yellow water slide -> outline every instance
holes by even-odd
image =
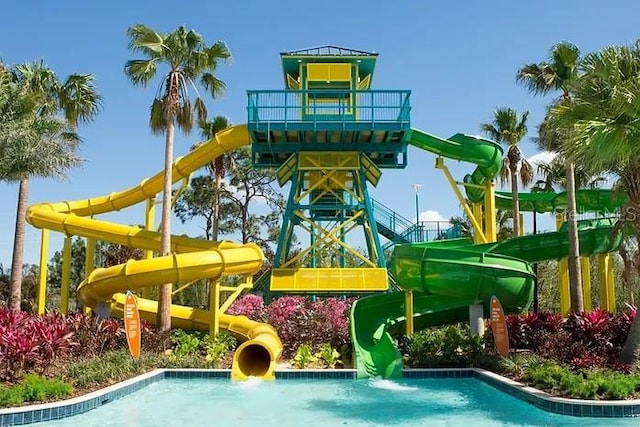
[[[263,262],[263,253],[257,245],[226,242],[214,242],[182,236],[172,236],[172,255],[142,260],[131,260],[122,265],[94,270],[78,289],[78,297],[85,305],[94,308],[101,303],[110,304],[112,314],[121,316],[125,297],[123,292],[166,283],[185,283],[204,278],[216,280],[222,276],[236,274],[251,275],[259,271]],[[64,233],[69,236],[81,236],[147,250],[160,251],[160,233],[133,226],[127,226],[94,219],[96,215],[120,210],[155,197],[163,188],[163,171],[126,190],[104,196],[78,201],[39,204],[29,207],[26,220],[35,227]],[[253,321],[245,317],[220,314],[219,325],[245,340],[236,351],[233,362],[232,379],[245,379],[251,376],[274,379],[276,363],[282,352],[282,344],[274,328],[270,325]],[[250,136],[245,125],[230,127],[188,154],[177,159],[173,165],[173,182],[184,179],[220,155],[249,143]],[[184,306],[171,305],[172,326],[184,328],[208,330],[211,315],[208,311]],[[138,303],[142,319],[152,322],[156,321],[157,301],[139,298]]]

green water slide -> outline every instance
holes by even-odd
[[[416,330],[426,327],[468,321],[468,306],[480,301],[484,304],[485,317],[489,317],[488,304],[492,295],[497,295],[506,313],[517,313],[526,310],[532,301],[534,284],[534,276],[530,263],[563,258],[568,254],[568,239],[566,231],[560,231],[516,238],[497,243],[474,245],[466,239],[397,245],[391,257],[390,269],[400,287],[414,290],[414,321]],[[354,356],[359,377],[394,377],[400,375],[402,366],[401,356],[394,343],[391,334],[404,328],[405,316],[405,301],[403,292],[370,296],[360,299],[353,304],[351,314],[351,332],[354,348]],[[580,253],[584,255],[607,253],[616,249],[622,241],[622,233],[614,233],[613,219],[581,221],[579,225]]]
[[[444,157],[476,164],[476,168],[472,173],[465,176],[463,180],[465,183],[481,185],[487,180],[493,179],[499,172],[502,165],[502,158],[503,152],[502,147],[493,141],[479,137],[458,133],[447,139],[441,138],[412,128],[408,133],[407,138],[408,144]],[[482,201],[483,195],[483,188],[473,187],[465,187],[467,196],[472,202]]]
[[[533,298],[534,276],[530,263],[563,258],[568,254],[568,240],[566,231],[562,231],[521,237],[497,243],[475,245],[466,239],[461,239],[396,245],[389,267],[400,288],[413,289],[414,322],[416,330],[426,327],[468,321],[470,303],[482,302],[488,318],[488,303],[492,295],[498,296],[506,313],[517,313],[527,309]],[[402,358],[392,338],[392,333],[403,329],[405,321],[405,296],[403,291],[361,298],[353,304],[350,315],[355,364],[360,377],[395,377],[401,375]],[[463,180],[469,183],[480,184],[495,177],[501,165],[502,150],[498,145],[485,139],[459,134],[447,139],[443,139],[412,129],[409,144],[445,157],[474,163],[478,167]],[[622,241],[622,233],[614,233],[613,219],[585,220],[579,223],[580,251],[582,255],[606,253],[616,249]],[[578,194],[579,207],[586,211],[611,212],[625,201],[605,190],[587,190]],[[561,193],[520,194],[523,210],[546,212],[560,210],[567,197]],[[467,197],[475,202],[483,199],[482,188],[467,188]],[[500,192],[496,197],[498,206],[510,207],[510,194]]]
[[[607,216],[612,215],[627,201],[627,196],[622,192],[617,192],[607,189],[584,189],[576,191],[576,209],[580,212],[593,212]],[[540,213],[551,212],[561,212],[566,210],[567,202],[567,192],[539,192],[537,193],[518,193],[520,211],[527,212],[536,212]],[[511,209],[511,193],[503,192],[496,192],[496,207],[502,209]]]

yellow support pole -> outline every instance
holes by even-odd
[[[590,257],[582,257],[580,258],[582,277],[582,286],[584,306],[585,311],[592,311],[591,285],[590,262]]]
[[[405,290],[404,295],[405,293],[405,301],[406,333],[408,335],[414,335],[414,319],[413,317],[414,313],[414,309],[413,290]]]
[[[89,276],[94,269],[95,265],[95,260],[96,240],[93,238],[87,238],[86,242],[85,265],[85,280]],[[91,313],[91,308],[86,306],[82,309],[87,316]]]
[[[615,311],[616,307],[615,298],[615,293],[613,267],[613,262],[609,253],[598,255],[599,291],[600,289],[600,302],[601,308],[611,312]]]
[[[441,156],[436,159],[436,168],[442,170],[451,186],[458,200],[474,228],[475,234],[477,234],[479,238],[479,243],[488,243],[480,223],[476,219],[473,213],[459,189],[457,183],[444,163],[444,160]]]
[[[37,314],[44,314],[46,305],[47,281],[48,252],[49,248],[49,230],[45,229],[42,229],[41,236],[40,259],[40,264],[37,297]]]
[[[483,218],[482,205],[477,203],[473,203],[472,206],[472,211],[476,221],[482,226],[483,224]],[[481,237],[478,233],[474,233],[474,243],[478,244],[483,243],[481,239]],[[486,223],[483,228],[484,229],[486,229]]]
[[[155,230],[155,209],[156,205],[155,203],[155,199],[149,199],[146,201],[145,218],[145,228],[148,230]],[[151,297],[151,287],[147,287],[142,289],[142,297],[147,299]],[[153,258],[154,254],[154,250],[146,250],[144,254],[145,259]]]
[[[560,311],[563,316],[565,316],[569,314],[571,306],[568,265],[568,259],[566,257],[558,261],[559,273],[559,285],[560,307]],[[559,229],[562,225],[564,221],[564,216],[561,214],[556,214],[556,228]]]
[[[609,259],[607,271],[606,270],[607,275],[606,286],[608,298],[610,302],[610,311],[613,312],[617,309],[616,303],[614,273],[614,263],[610,253],[607,255]]]
[[[488,242],[496,242],[497,238],[497,231],[496,227],[497,217],[497,213],[495,199],[495,188],[493,180],[489,180],[485,182],[484,201],[484,214],[485,220],[484,224],[485,228],[485,236]]]
[[[220,283],[217,279],[216,281],[211,281],[210,286],[214,289],[211,289],[209,294],[210,298],[210,302],[209,307],[211,316],[211,320],[209,324],[209,334],[211,339],[213,339],[218,335],[220,327],[219,309],[220,303]]]
[[[69,300],[70,278],[71,263],[72,243],[72,236],[65,236],[63,248],[62,271],[60,298],[60,313],[67,315],[69,308]]]

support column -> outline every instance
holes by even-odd
[[[496,216],[495,191],[494,180],[489,180],[484,183],[485,188],[484,195],[484,212],[485,220],[484,224],[485,230],[485,235],[487,242],[496,242],[497,238],[496,221]]]
[[[469,318],[471,333],[472,335],[476,335],[483,336],[485,331],[484,316],[484,308],[482,303],[477,303],[475,304],[469,305]]]
[[[584,307],[585,311],[592,311],[591,285],[590,262],[590,257],[581,257],[580,260],[581,264],[582,282],[582,286]]]
[[[613,262],[610,253],[598,255],[599,284],[600,296],[600,304],[602,308],[610,312],[614,312],[616,308],[615,297],[614,277],[613,266]]]
[[[86,241],[85,266],[85,280],[87,279],[95,267],[95,258],[96,240],[93,238],[87,238]],[[89,315],[91,312],[91,308],[84,306],[83,310],[86,315]]]
[[[42,229],[41,236],[40,260],[39,276],[37,294],[37,314],[39,315],[44,314],[46,305],[47,281],[48,256],[49,242],[49,230],[45,229]]]
[[[524,216],[521,212],[519,215],[519,222],[520,226],[518,232],[518,236],[523,236],[525,235],[524,230]]]
[[[65,236],[63,248],[62,271],[60,298],[60,312],[65,315],[68,313],[69,305],[70,274],[71,267],[72,245],[72,236]]]
[[[559,276],[559,286],[560,308],[560,312],[564,317],[570,313],[571,305],[569,281],[568,262],[568,258],[564,258],[558,260]],[[556,214],[556,228],[558,231],[564,222],[564,214]]]
[[[220,284],[219,280],[210,282],[210,302],[209,306],[211,319],[210,318],[209,329],[210,338],[213,339],[218,335],[220,327],[219,309],[220,305]]]
[[[406,335],[414,335],[414,318],[413,320],[414,310],[413,291],[408,289],[404,291],[405,297],[405,306],[406,328]]]
[[[482,205],[478,203],[472,203],[472,212],[476,222],[481,226],[484,231],[486,228],[486,224],[483,223],[483,218]],[[479,244],[483,243],[482,238],[479,233],[474,233],[474,243]]]
[[[145,228],[148,230],[155,230],[155,208],[156,206],[155,199],[149,199],[146,201],[145,218]],[[142,289],[142,297],[148,299],[151,297],[151,287],[146,287]],[[146,250],[144,254],[145,259],[153,258],[154,254],[154,250]]]

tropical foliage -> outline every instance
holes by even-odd
[[[171,251],[171,225],[172,173],[174,136],[176,127],[186,134],[190,133],[194,124],[194,113],[198,123],[206,123],[207,111],[204,100],[198,94],[192,104],[190,93],[190,88],[195,88],[198,83],[214,98],[223,92],[225,85],[215,74],[220,62],[229,59],[231,55],[224,42],[218,41],[211,45],[207,45],[199,33],[181,26],[171,33],[161,33],[140,23],[127,29],[130,50],[141,55],[142,59],[133,59],[126,62],[124,69],[126,75],[134,85],[147,86],[156,76],[161,66],[168,69],[163,75],[150,109],[150,128],[155,134],[165,134],[164,178],[161,229],[161,255],[169,255]],[[170,308],[172,283],[160,285],[158,301],[158,323],[163,331],[171,328]]]
[[[11,275],[11,309],[20,310],[21,298],[22,269],[25,234],[25,222],[30,177],[63,178],[67,169],[80,165],[80,159],[77,153],[80,138],[75,130],[78,124],[90,122],[98,112],[102,100],[95,89],[93,76],[89,74],[72,74],[63,81],[41,61],[31,63],[19,64],[12,68],[2,67],[0,82],[0,180],[19,183],[19,187]]]
[[[506,146],[507,150],[500,173],[502,183],[511,182],[512,212],[514,229],[516,235],[520,235],[520,213],[518,195],[519,182],[522,186],[529,186],[533,180],[534,174],[533,168],[522,154],[519,144],[527,133],[527,121],[529,116],[529,112],[524,112],[519,116],[516,110],[509,108],[497,108],[494,113],[492,121],[481,124],[481,130],[492,139]]]
[[[582,293],[581,268],[579,258],[580,251],[577,227],[576,190],[580,186],[576,181],[575,163],[570,159],[565,159],[563,146],[571,135],[571,130],[563,127],[558,127],[557,123],[545,118],[538,129],[539,136],[536,140],[540,148],[558,153],[555,162],[564,164],[565,178],[564,186],[567,192],[567,209],[565,215],[568,224],[569,244],[568,264],[570,284],[571,305],[572,311],[581,312],[584,308]],[[531,93],[537,94],[560,93],[559,99],[553,100],[551,105],[569,105],[572,101],[572,91],[578,80],[579,76],[578,68],[580,61],[580,52],[576,45],[566,42],[555,44],[550,50],[548,60],[537,64],[527,64],[519,70],[516,77]],[[580,172],[584,175],[582,167]]]

